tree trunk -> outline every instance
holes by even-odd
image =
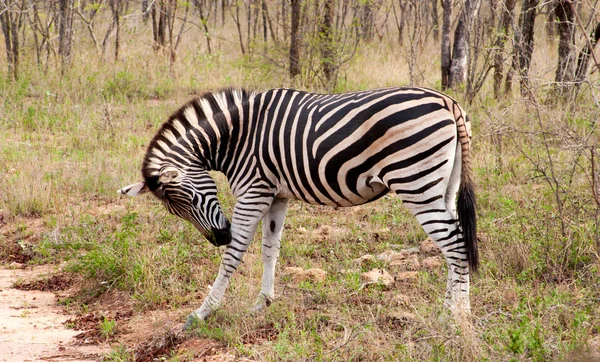
[[[540,0],[524,0],[520,20],[520,26],[522,37],[519,47],[519,54],[518,59],[521,90],[522,95],[528,95],[529,80],[528,77],[529,68],[534,47],[534,30],[535,20],[537,13],[537,6]]]
[[[59,53],[61,60],[61,72],[65,73],[72,63],[72,50],[74,38],[73,27],[74,4],[74,0],[60,0],[59,33]]]
[[[553,41],[555,37],[556,29],[556,14],[554,10],[555,5],[553,2],[549,2],[544,5],[544,7],[546,10],[546,21],[545,25],[546,39],[548,41]]]
[[[233,16],[237,28],[238,34],[238,38],[240,45],[242,54],[245,54],[245,50],[244,46],[243,37],[240,18],[239,11],[240,6],[238,2],[234,5],[235,7],[235,16]]]
[[[449,88],[451,57],[450,39],[451,23],[453,0],[442,0],[443,14],[442,32],[441,41],[441,81],[442,89],[445,90]]]
[[[516,3],[516,0],[504,0],[501,4],[501,14],[500,25],[498,31],[498,37],[495,44],[494,65],[493,87],[494,91],[494,96],[497,100],[501,94],[501,86],[503,78],[504,56],[505,45],[508,38],[509,31],[513,28],[514,11]]]
[[[367,0],[363,2],[361,16],[362,38],[367,41],[371,41],[373,36],[374,16],[372,7],[373,5],[372,0]]]
[[[570,5],[571,0],[556,0],[554,10],[556,15],[559,38],[558,53],[558,63],[555,78],[557,85],[557,90],[561,93],[567,92],[571,88],[569,83],[573,81],[574,77],[575,55],[575,30],[574,15],[575,7]]]
[[[16,80],[18,76],[19,44],[18,39],[18,35],[17,22],[14,16],[11,16],[11,11],[8,10],[11,5],[9,1],[5,5],[5,9],[0,8],[0,23],[5,40],[5,44],[7,60],[7,65],[8,77]]]
[[[266,56],[267,50],[267,40],[268,34],[267,13],[267,7],[266,0],[262,0],[261,3],[261,9],[263,32],[263,52]]]
[[[324,0],[324,10],[319,33],[321,42],[322,67],[327,89],[330,90],[334,87],[334,75],[335,71],[334,60],[334,43],[332,25],[334,14],[335,4],[335,0]]]
[[[460,17],[454,36],[454,42],[452,52],[452,58],[450,68],[449,87],[455,89],[466,83],[470,50],[469,42],[471,30],[474,18],[478,15],[481,0],[467,0],[461,13]]]
[[[300,74],[300,36],[299,32],[300,18],[301,15],[300,10],[301,0],[291,0],[291,23],[290,46],[290,51],[289,55],[290,61],[290,76],[292,79],[296,77]]]
[[[143,23],[146,24],[147,24],[149,17],[149,3],[148,5],[149,0],[142,0],[141,5],[142,9],[142,15]]]
[[[438,4],[438,0],[431,0],[431,15],[433,27],[433,38],[436,43],[439,42],[439,21]]]
[[[121,7],[122,5],[121,0],[111,0],[110,5],[113,16],[115,29],[115,48],[114,53],[115,57],[115,61],[118,60],[120,44],[120,21]]]
[[[287,1],[281,1],[281,22],[282,26],[283,38],[284,42],[287,42],[288,33],[287,20],[287,13],[288,15],[287,6]]]
[[[166,44],[166,29],[167,25],[166,12],[166,6],[164,0],[153,2],[151,11],[153,31],[154,49],[156,50],[163,49]]]
[[[600,23],[597,25],[588,45],[587,42],[579,55],[578,60],[575,76],[575,80],[578,87],[587,75],[589,68],[589,60],[591,55],[595,50],[597,45],[600,40]]]

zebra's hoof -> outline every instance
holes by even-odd
[[[189,331],[197,327],[199,324],[201,320],[195,313],[191,313],[190,316],[189,314],[185,323],[182,328],[185,331]]]
[[[253,307],[250,308],[250,312],[254,314],[260,312],[264,310],[271,305],[273,299],[262,294],[260,294],[257,299]]]

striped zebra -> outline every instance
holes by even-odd
[[[311,204],[337,207],[359,205],[376,200],[391,191],[398,195],[442,252],[448,264],[447,290],[444,304],[452,310],[470,311],[469,284],[470,270],[476,270],[478,263],[476,231],[475,199],[470,166],[471,125],[462,108],[450,97],[434,90],[415,87],[399,87],[339,94],[318,94],[289,89],[276,89],[258,93],[232,89],[206,94],[185,104],[164,123],[149,145],[142,166],[143,181],[123,188],[118,193],[134,196],[150,191],[163,202],[168,211],[190,222],[215,246],[225,246],[217,278],[200,308],[190,314],[184,328],[188,328],[196,318],[204,319],[220,304],[231,277],[238,267],[260,223],[263,219],[262,260],[264,265],[261,290],[253,309],[261,310],[273,301],[275,268],[280,251],[280,241],[289,199],[299,199]],[[236,200],[231,224],[221,210],[217,197],[217,186],[209,174],[212,169],[226,174]]]

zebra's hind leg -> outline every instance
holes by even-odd
[[[280,251],[280,242],[285,218],[288,207],[288,199],[282,199],[276,198],[273,202],[268,212],[263,220],[263,229],[262,252],[263,269],[262,284],[261,290],[252,309],[253,312],[257,312],[269,306],[274,298],[274,290],[275,270]]]
[[[444,304],[453,312],[461,311],[466,313],[470,312],[469,288],[470,286],[470,275],[466,245],[456,217],[456,212],[449,208],[443,197],[438,199],[427,203],[404,200],[404,203],[415,216],[427,234],[436,244],[440,249],[446,260],[448,267],[447,287]]]

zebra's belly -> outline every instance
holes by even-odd
[[[277,195],[278,198],[296,199],[304,201],[314,205],[323,205],[335,207],[345,207],[361,205],[378,199],[388,193],[389,189],[380,182],[373,182],[373,177],[363,177],[358,180],[358,184],[352,187],[352,192],[346,184],[341,189],[344,191],[338,193],[322,188],[309,190],[305,188],[302,190],[293,190],[285,184],[280,185],[280,189]]]

